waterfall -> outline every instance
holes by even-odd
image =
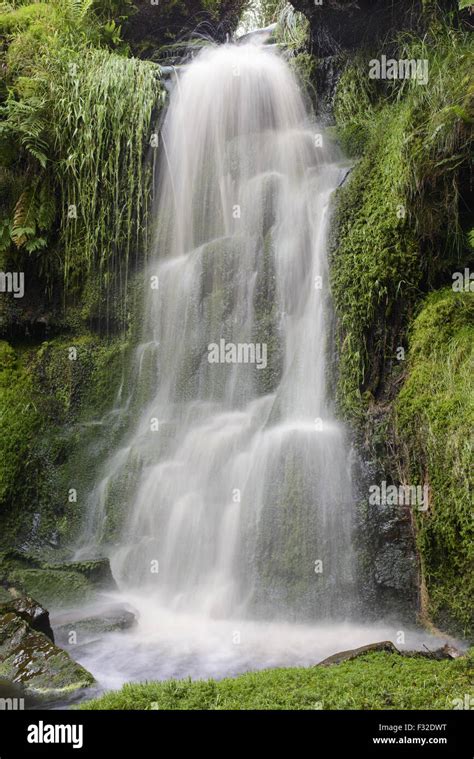
[[[143,399],[140,414],[124,447],[113,454],[92,496],[87,540],[100,540],[108,515],[111,483],[122,482],[126,472],[132,484],[120,545],[111,550],[112,568],[121,588],[139,593],[168,612],[203,615],[210,618],[297,621],[322,621],[347,617],[355,605],[355,565],[351,539],[353,504],[348,448],[328,395],[331,313],[326,247],[329,201],[342,173],[320,129],[311,120],[291,69],[277,53],[253,44],[210,47],[202,51],[177,77],[160,135],[160,161],[156,183],[156,242],[146,272],[142,343],[136,350],[135,383]]]

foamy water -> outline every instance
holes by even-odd
[[[440,647],[446,641],[424,631],[395,623],[375,624],[333,623],[310,625],[280,622],[257,622],[246,620],[218,620],[203,616],[171,612],[167,609],[154,605],[145,595],[111,595],[110,601],[128,604],[139,616],[138,626],[128,631],[107,634],[100,636],[89,635],[89,643],[81,645],[80,635],[77,644],[68,648],[72,656],[90,671],[97,679],[100,689],[111,690],[120,688],[124,683],[189,677],[193,679],[222,678],[252,671],[278,667],[306,667],[316,664],[334,653],[385,640],[392,640],[400,650],[433,650]]]

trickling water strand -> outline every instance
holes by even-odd
[[[107,518],[106,494],[111,479],[123,477],[130,464],[141,469],[127,515],[121,546],[112,556],[113,571],[122,587],[142,589],[163,608],[226,618],[237,616],[317,620],[346,616],[355,602],[354,562],[351,541],[351,480],[343,430],[334,418],[326,391],[326,364],[329,311],[326,242],[329,199],[340,174],[309,119],[296,82],[286,63],[274,53],[253,45],[226,45],[204,50],[181,75],[173,93],[160,140],[163,146],[158,184],[156,253],[148,271],[143,343],[136,353],[140,366],[150,350],[156,365],[156,386],[127,445],[111,459],[112,469],[96,488],[88,531],[100,531]],[[150,381],[137,369],[137,383]]]

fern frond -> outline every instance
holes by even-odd
[[[31,188],[22,192],[15,206],[13,214],[13,222],[11,236],[13,241],[17,248],[20,248],[26,242],[28,229],[27,224],[31,206]]]

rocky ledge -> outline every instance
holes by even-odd
[[[30,697],[33,701],[42,700],[52,700],[69,696],[95,683],[94,678],[89,672],[71,658],[68,653],[55,645],[53,632],[50,625],[48,611],[32,598],[28,596],[20,596],[0,605],[0,680],[5,688],[10,683],[12,691],[20,686],[26,700]]]

